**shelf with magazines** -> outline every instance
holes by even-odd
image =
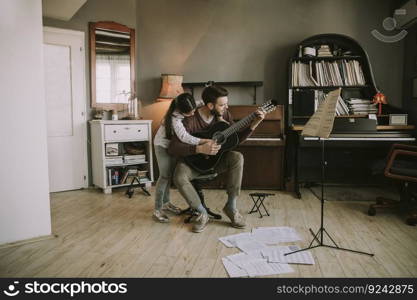
[[[130,185],[132,181],[136,177],[138,178],[139,182],[145,184],[150,181],[148,168],[143,164],[131,164],[129,165],[106,166],[107,178],[107,186],[112,188],[117,187]]]
[[[92,159],[93,181],[95,186],[102,188],[104,193],[111,193],[113,188],[127,186],[133,183],[142,187],[150,188],[153,179],[151,125],[151,121],[147,120],[126,120],[114,121],[94,120],[90,121],[92,142]]]

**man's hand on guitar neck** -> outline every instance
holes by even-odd
[[[222,145],[218,145],[215,141],[211,140],[208,140],[208,141],[200,145],[196,146],[196,152],[199,153],[209,155],[216,155],[219,150],[220,150],[221,146]]]
[[[252,122],[250,126],[250,129],[253,130],[260,124],[265,117],[265,113],[263,111],[258,109],[255,113],[256,115],[256,117]]]

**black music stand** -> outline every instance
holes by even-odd
[[[131,198],[134,192],[134,188],[135,180],[139,186],[142,190],[147,196],[151,196],[151,194],[145,188],[143,183],[141,183],[138,176],[134,176],[128,188],[125,193],[130,198]]]
[[[321,179],[321,225],[319,229],[315,235],[311,227],[309,230],[313,236],[313,238],[308,247],[298,250],[284,254],[284,256],[311,249],[319,247],[326,247],[341,250],[373,256],[375,255],[370,253],[339,247],[329,234],[324,227],[324,184],[325,170],[325,166],[328,162],[325,162],[324,148],[324,144],[325,138],[318,138],[322,143],[322,155],[321,162],[322,166]],[[328,238],[332,241],[334,245],[328,245],[323,243],[323,239],[324,233],[328,236]],[[318,245],[311,246],[315,240],[318,242]],[[320,239],[318,238],[320,235]]]

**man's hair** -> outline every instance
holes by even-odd
[[[228,91],[224,88],[219,86],[213,85],[212,85],[205,88],[202,93],[202,101],[203,99],[205,105],[208,105],[206,104],[211,103],[216,104],[217,99],[220,97],[224,97],[228,95]]]

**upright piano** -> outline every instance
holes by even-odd
[[[278,105],[276,110],[266,115],[265,119],[260,123],[251,136],[234,150],[242,153],[244,157],[244,166],[242,184],[243,189],[284,189],[284,164],[285,146],[284,123],[284,110],[283,105]],[[228,107],[235,121],[242,119],[256,110],[258,106],[252,105],[236,105]],[[221,175],[216,179],[211,182],[206,186],[217,188],[224,188],[226,181],[225,175]]]
[[[392,126],[388,125],[378,125],[375,132],[360,132],[342,133],[334,132],[326,139],[324,139],[325,164],[325,182],[329,183],[363,185],[374,184],[378,184],[383,177],[378,175],[382,174],[385,163],[385,159],[388,153],[390,146],[394,143],[414,143],[416,140],[414,132],[415,127],[412,125]],[[303,126],[293,126],[288,134],[286,168],[286,186],[287,190],[295,192],[297,197],[301,199],[300,185],[305,184],[309,185],[321,182],[321,169],[322,141],[317,137],[300,136]]]

